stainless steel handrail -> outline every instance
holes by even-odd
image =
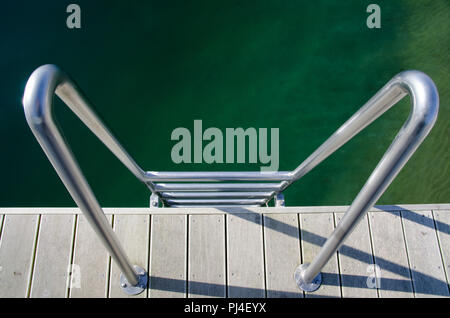
[[[127,293],[135,294],[143,291],[147,283],[147,275],[143,269],[137,266],[133,268],[103,212],[87,181],[82,173],[74,156],[62,136],[54,120],[53,105],[53,97],[55,93],[114,154],[137,178],[145,182],[145,173],[135,162],[92,110],[87,100],[69,77],[54,65],[43,65],[33,72],[26,85],[23,100],[25,115],[30,128],[74,200],[98,235],[121,270],[127,281],[122,281],[122,287]]]
[[[417,71],[406,71],[397,75],[390,81],[355,114],[343,125],[293,172],[296,179],[304,175],[359,132],[380,116],[408,94],[411,96],[412,110],[407,120],[382,158],[335,229],[311,264],[302,264],[295,270],[294,277],[299,287],[305,291],[314,291],[321,285],[320,271],[355,227],[358,222],[380,197],[431,130],[437,118],[439,106],[439,98],[437,88],[431,79],[424,73]],[[285,183],[283,188],[287,187],[290,183]]]
[[[97,232],[124,274],[122,286],[126,292],[135,293],[142,291],[146,275],[141,268],[132,267],[104,215],[102,210],[81,171],[73,155],[54,122],[52,108],[53,94],[58,95],[83,122],[119,159],[138,179],[147,185],[154,195],[158,195],[162,202],[175,207],[182,206],[258,206],[266,204],[272,198],[276,197],[280,199],[279,204],[284,202],[281,192],[316,166],[408,94],[412,97],[412,112],[379,163],[318,255],[311,264],[302,264],[295,272],[295,278],[300,288],[306,291],[313,291],[320,286],[320,271],[367,210],[373,206],[430,131],[436,120],[439,106],[438,92],[432,80],[424,73],[417,71],[406,71],[399,74],[390,81],[311,155],[293,171],[264,172],[144,172],[136,163],[91,109],[87,100],[73,82],[63,72],[53,65],[44,65],[33,72],[26,86],[23,102],[28,124],[73,198]],[[217,181],[281,181],[268,183],[217,183]]]

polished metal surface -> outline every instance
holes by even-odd
[[[280,207],[285,206],[285,198],[283,193],[277,193],[274,200],[274,203],[276,207]]]
[[[195,181],[273,181],[292,180],[292,173],[287,171],[265,172],[250,172],[146,172],[146,179],[149,181],[157,181],[161,182],[172,181],[178,182]]]
[[[156,193],[152,193],[150,197],[150,207],[159,207],[160,203],[160,201],[159,197]]]
[[[138,283],[134,285],[129,282],[123,274],[122,272],[120,275],[120,286],[121,288],[126,294],[131,295],[137,295],[143,292],[147,287],[148,281],[148,277],[147,273],[142,267],[135,265],[134,266],[134,271],[137,273],[138,277]]]
[[[138,276],[135,272],[90,187],[79,167],[75,158],[62,136],[54,120],[53,103],[53,94],[59,96],[64,102],[83,122],[122,162],[138,179],[145,181],[145,173],[134,161],[92,110],[87,100],[76,86],[63,72],[53,65],[43,65],[33,72],[28,81],[24,92],[23,103],[26,119],[33,133],[75,202],[84,214],[92,227],[97,233],[103,243],[126,277],[130,284],[137,285],[139,281]]]
[[[303,163],[293,172],[297,179],[301,177],[364,128],[404,97],[409,94],[411,98],[412,110],[407,120],[357,196],[341,220],[316,257],[306,269],[304,268],[300,273],[302,281],[308,283],[313,281],[330,258],[338,249],[345,239],[355,227],[358,222],[375,203],[383,193],[430,131],[437,118],[439,106],[439,98],[437,88],[431,79],[424,73],[417,71],[406,71],[399,74],[389,82]]]
[[[251,192],[260,191],[278,191],[282,188],[282,183],[156,183],[155,186],[155,191],[159,192],[168,191],[206,191],[204,192],[210,191],[214,192],[225,191],[231,191],[235,192],[244,191],[253,191]]]
[[[161,197],[165,199],[190,198],[208,198],[213,199],[222,198],[247,198],[251,199],[256,198],[266,198],[271,196],[275,193],[271,192],[196,192],[190,191],[192,192],[161,192]]]
[[[313,279],[313,280],[308,282],[304,280],[304,278],[302,274],[307,269],[310,264],[308,263],[304,263],[306,264],[302,264],[297,267],[294,273],[294,279],[296,283],[299,288],[300,289],[306,292],[313,292],[317,290],[321,285],[322,281],[322,276],[320,272]]]
[[[180,206],[184,205],[189,206],[196,206],[207,205],[211,206],[228,205],[237,205],[241,206],[250,205],[258,205],[260,206],[265,203],[265,199],[167,199],[164,201],[171,205],[176,205]]]
[[[132,286],[138,284],[138,276],[128,260],[66,142],[54,122],[52,105],[53,95],[56,94],[133,174],[152,191],[151,206],[156,207],[161,205],[174,207],[187,206],[191,207],[198,206],[264,206],[274,197],[276,206],[284,206],[284,201],[281,192],[315,167],[408,94],[411,98],[412,108],[411,114],[342,219],[313,262],[308,266],[302,266],[297,273],[302,284],[310,284],[319,274],[321,269],[355,226],[360,218],[373,206],[427,135],[436,121],[439,105],[438,92],[432,80],[424,73],[417,71],[406,71],[399,74],[390,81],[311,155],[293,171],[257,172],[164,172],[144,171],[125,150],[92,110],[87,100],[76,86],[63,72],[53,65],[43,65],[33,72],[26,86],[23,101],[26,119],[35,136],[71,195],[98,234]],[[254,181],[249,184],[240,181]],[[273,181],[268,183],[263,183],[259,181]],[[236,183],[228,183],[223,181],[233,181]]]

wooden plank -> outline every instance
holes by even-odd
[[[291,298],[303,297],[303,293],[297,286],[293,277],[293,274],[296,268],[301,262],[298,215],[286,214],[265,214],[264,218],[266,275],[267,297],[272,298],[278,297]]]
[[[188,297],[226,297],[226,292],[225,254],[225,217],[222,215],[193,215],[189,217],[189,242],[188,283]]]
[[[186,275],[187,257],[186,253],[187,245],[187,216],[159,216],[152,216],[150,248],[150,268],[149,297],[157,298],[162,297],[168,298],[175,297],[186,297]]]
[[[258,214],[227,214],[227,261],[228,297],[235,298],[241,297],[252,298],[256,298],[265,297],[264,260],[263,251],[262,228],[262,217]]]
[[[33,261],[36,235],[38,224],[39,216],[23,215],[5,215],[0,245],[0,298],[8,297],[9,298],[20,298],[27,297]]]
[[[130,261],[133,265],[137,265],[143,268],[148,272],[149,228],[149,216],[145,215],[116,215],[114,218],[114,230],[117,235],[119,241],[122,245]],[[147,290],[138,295],[130,296],[123,292],[119,284],[121,272],[116,263],[112,259],[110,279],[109,297],[116,298],[145,298],[147,295]]]
[[[107,281],[109,269],[109,254],[97,235],[83,215],[79,215],[77,219],[76,233],[72,269],[72,284],[70,288],[70,298],[103,298],[107,296]],[[111,222],[111,216],[107,216],[108,221]]]
[[[434,225],[431,211],[402,211],[401,214],[404,226],[405,236],[409,261],[413,280],[414,291],[416,297],[428,297],[449,296],[449,292],[447,284]]]
[[[192,215],[196,214],[205,215],[218,214],[223,215],[228,213],[237,214],[253,213],[264,214],[275,214],[332,213],[346,212],[350,206],[293,206],[289,207],[224,207],[218,208],[206,207],[172,208],[168,207],[164,208],[141,208],[137,207],[127,208],[115,208],[107,207],[102,209],[106,215],[136,215],[140,214],[145,215]],[[68,214],[70,215],[77,214],[81,215],[83,213],[77,208],[63,208],[45,207],[39,208],[35,207],[25,208],[4,208],[0,207],[0,214],[18,214],[22,215],[29,214],[53,214]],[[370,208],[368,212],[378,212],[408,210],[418,211],[425,210],[450,210],[450,204],[421,204],[381,205]]]
[[[340,274],[342,290],[342,297],[349,297],[378,298],[376,286],[376,281],[368,281],[369,276],[373,271],[373,258],[369,228],[367,217],[363,217],[359,222],[340,248],[338,253]],[[339,223],[344,215],[344,213],[335,213],[335,225]]]
[[[328,237],[330,236],[334,229],[333,213],[328,213],[326,214],[306,214],[300,215],[300,222],[302,245],[302,263],[310,263],[318,253]],[[322,284],[319,289],[312,293],[305,293],[305,297],[341,297],[340,284],[337,260],[337,256],[335,253],[322,270]]]
[[[403,232],[402,224],[399,212],[392,212],[376,213],[370,212],[368,215],[372,238],[374,259],[376,264],[380,270],[380,277],[379,296],[383,298],[389,298],[398,297],[402,298],[409,297],[413,297],[413,291],[412,284]]]
[[[35,297],[44,298],[42,297],[62,298],[66,297],[67,289],[68,267],[70,263],[71,257],[75,216],[67,215],[42,215],[40,223],[34,269],[30,297]]]
[[[437,211],[433,211],[433,214],[436,226],[440,249],[446,275],[447,282],[450,286],[450,279],[449,281],[450,275],[450,210],[445,210],[441,211],[435,210]]]

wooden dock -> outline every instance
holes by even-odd
[[[449,297],[450,253],[450,204],[396,205],[373,207],[322,272],[323,284],[315,293],[304,293],[297,288],[293,276],[295,268],[301,263],[310,262],[329,236],[347,208],[343,206],[321,207],[243,208],[171,208],[104,208],[105,213],[132,262],[147,269],[150,275],[149,288],[137,297],[375,297]],[[0,297],[125,297],[119,286],[120,272],[78,208],[0,208]]]

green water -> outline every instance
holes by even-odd
[[[0,136],[2,181],[0,187],[0,206],[74,206],[73,202],[27,126],[21,106],[21,99],[27,78],[36,67],[48,63],[57,64],[74,78],[95,106],[96,110],[133,156],[147,170],[259,170],[260,164],[174,164],[171,160],[171,131],[177,127],[188,127],[192,132],[194,119],[202,119],[204,127],[280,128],[280,170],[292,170],[314,150],[396,73],[409,69],[418,69],[430,75],[437,85],[441,100],[439,118],[432,132],[379,201],[379,204],[415,203],[442,203],[450,201],[449,172],[450,46],[450,2],[445,0],[415,1],[375,1],[381,8],[381,29],[368,29],[366,7],[374,1],[141,1],[76,1],[81,7],[82,29],[70,31],[66,26],[66,6],[74,1],[3,1],[0,13],[0,70],[2,77],[0,88]],[[409,114],[409,101],[405,99],[285,192],[287,205],[349,205]],[[66,136],[102,206],[148,206],[148,192],[69,111],[58,102],[56,109]]]

